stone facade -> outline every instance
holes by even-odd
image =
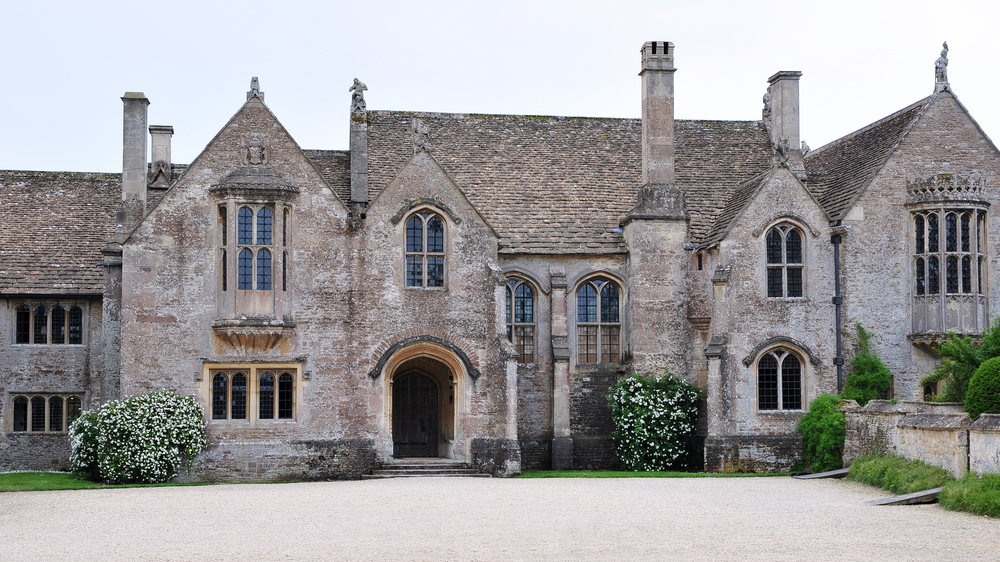
[[[153,163],[146,157],[146,97],[126,93],[122,175],[0,171],[0,295],[8,306],[0,319],[0,470],[64,466],[69,397],[79,398],[84,408],[158,389],[194,396],[205,406],[209,445],[186,478],[207,480],[355,478],[394,456],[437,456],[466,461],[500,476],[544,468],[617,468],[607,392],[626,373],[660,374],[669,369],[707,391],[691,447],[698,468],[725,471],[785,470],[800,457],[801,443],[793,429],[814,396],[835,391],[850,345],[836,335],[857,322],[878,335],[877,347],[894,374],[894,397],[919,398],[918,380],[938,363],[933,348],[948,329],[976,335],[997,312],[990,296],[997,262],[989,246],[1000,234],[994,212],[1000,155],[945,83],[928,98],[813,152],[799,146],[798,72],[772,75],[761,121],[686,121],[673,118],[674,45],[650,41],[642,46],[641,120],[368,111],[358,81],[352,99],[350,151],[303,150],[265,104],[256,78],[244,104],[189,166],[169,163],[171,127],[153,125]],[[82,339],[60,344],[48,310],[82,310]],[[940,219],[933,257],[928,238],[916,239],[914,220]],[[930,291],[930,269],[915,270],[935,257],[936,291]],[[25,236],[24,222],[52,236]]]

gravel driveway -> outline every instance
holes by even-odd
[[[0,560],[699,560],[1000,561],[1000,521],[943,510],[937,506],[871,507],[863,503],[889,494],[863,485],[833,480],[805,481],[776,477],[715,479],[455,479],[425,478],[372,481],[7,493],[0,494]]]

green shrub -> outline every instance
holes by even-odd
[[[834,395],[820,395],[811,402],[808,413],[804,415],[795,429],[803,436],[803,460],[806,468],[816,472],[822,472],[841,468],[845,436],[845,414],[837,410],[842,400]]]
[[[954,481],[954,477],[945,470],[938,467],[929,466],[918,460],[908,461],[900,457],[876,455],[869,455],[855,460],[849,469],[847,479],[886,489],[896,494],[903,494],[916,492],[943,486],[949,482]]]
[[[857,401],[860,406],[866,405],[870,400],[887,398],[892,384],[892,379],[890,371],[877,354],[872,345],[872,335],[863,328],[859,323],[855,323],[856,333],[853,337],[857,346],[857,350],[852,361],[848,376],[841,394],[842,398]]]
[[[945,485],[938,499],[939,504],[946,509],[969,512],[974,514],[1000,518],[1000,474],[984,474],[978,475],[971,471],[963,478]]]
[[[979,345],[967,335],[959,336],[953,333],[949,333],[946,340],[942,342],[939,354],[943,359],[941,366],[931,374],[920,381],[921,386],[944,381],[944,386],[938,399],[947,402],[964,402],[970,380],[978,368],[984,361],[1000,356],[1000,317],[998,317],[991,326],[982,332]]]
[[[660,379],[639,376],[633,373],[617,383],[607,397],[615,424],[614,437],[618,455],[626,469],[634,471],[657,471],[685,466],[688,459],[685,437],[693,432],[701,393],[697,387],[686,382],[676,375],[666,371]]]
[[[70,427],[72,449],[71,462],[74,470],[84,477],[104,479],[114,483],[148,483],[165,482],[173,478],[181,467],[188,465],[206,444],[204,415],[201,406],[191,397],[183,397],[167,392],[155,392],[123,400],[107,403],[94,412],[88,412]]]
[[[964,410],[974,419],[978,418],[980,414],[985,412],[1000,413],[1000,357],[995,357],[982,363],[976,371],[969,382],[965,400]]]

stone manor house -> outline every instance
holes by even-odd
[[[939,363],[935,348],[948,331],[977,335],[998,314],[994,293],[1000,218],[992,209],[1000,195],[1000,153],[954,94],[947,78],[947,47],[937,62],[931,95],[821,148],[811,150],[799,139],[799,71],[771,75],[760,121],[686,121],[673,118],[674,45],[649,41],[641,47],[641,119],[423,113],[366,109],[363,82],[353,82],[350,150],[303,150],[267,106],[255,78],[243,104],[191,164],[171,162],[171,126],[147,126],[147,100],[142,93],[125,93],[122,174],[0,171],[0,470],[65,468],[69,454],[66,426],[83,411],[117,398],[163,389],[194,397],[204,406],[210,447],[196,460],[191,479],[352,478],[394,457],[439,457],[464,461],[500,476],[538,468],[615,467],[607,392],[626,372],[661,373],[666,367],[705,390],[706,400],[693,447],[697,465],[713,471],[786,469],[801,453],[794,427],[813,396],[837,390],[852,345],[841,333],[858,322],[878,336],[878,349],[894,373],[893,396],[916,400],[925,393],[918,381]]]

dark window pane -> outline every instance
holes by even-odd
[[[36,397],[31,400],[31,423],[30,432],[41,432],[45,431],[45,412],[46,402],[43,397]]]
[[[279,378],[278,413],[279,419],[292,419],[293,415],[293,380],[291,375],[287,373],[283,373]]]
[[[802,268],[787,267],[787,297],[803,297]]]
[[[271,255],[270,251],[266,249],[261,249],[257,255],[257,290],[271,290],[272,286],[272,272]]]
[[[597,336],[598,326],[578,326],[578,362],[582,364],[597,363]]]
[[[511,287],[508,285],[505,289],[505,323],[512,323],[512,300]]]
[[[238,290],[252,290],[253,272],[253,257],[252,252],[248,249],[243,249],[240,253],[238,259]]]
[[[970,215],[966,213],[961,216],[961,243],[963,252],[970,252]]]
[[[423,285],[422,261],[422,257],[418,256],[406,256],[406,282],[407,286],[419,287]]]
[[[522,284],[517,287],[515,297],[514,322],[519,323],[533,323],[533,293],[530,287],[525,284]]]
[[[577,313],[578,322],[590,323],[591,322],[597,322],[597,295],[596,290],[589,282],[582,286],[578,292]]]
[[[923,295],[925,292],[925,280],[924,261],[921,257],[916,260],[916,295]]]
[[[18,432],[26,432],[28,428],[28,400],[24,397],[18,397],[14,399],[13,408],[13,431]]]
[[[790,229],[786,237],[786,263],[793,264],[798,264],[802,263],[802,249],[801,236],[798,231],[794,229]]]
[[[611,283],[607,283],[602,287],[601,294],[601,321],[615,323],[619,322],[619,293],[617,287]]]
[[[287,208],[283,210],[282,223],[282,246],[287,246],[287,226],[289,215],[289,211]]]
[[[924,221],[923,216],[917,215],[915,219],[915,227],[916,253],[920,254],[924,252]]]
[[[444,273],[443,261],[444,257],[427,257],[427,287],[439,287],[443,286],[443,277]]]
[[[959,282],[958,259],[954,256],[949,256],[946,261],[946,293],[959,293]]]
[[[984,294],[984,289],[982,281],[982,277],[984,265],[984,261],[983,257],[979,257],[978,264],[978,268],[977,273],[978,277],[977,281],[978,291],[979,294]]]
[[[621,360],[620,351],[620,326],[601,326],[601,362],[618,362]]]
[[[767,271],[767,297],[784,297],[782,278],[783,268],[769,268]]]
[[[271,210],[265,207],[260,209],[257,214],[257,245],[270,245],[272,242],[273,216]]]
[[[15,343],[22,344],[30,343],[30,309],[26,306],[21,306],[17,308],[16,315],[16,328]]]
[[[946,251],[952,252],[957,250],[958,231],[957,218],[956,214],[948,214],[946,217]]]
[[[427,224],[427,252],[443,252],[444,227],[442,221],[437,217],[432,217]]]
[[[789,355],[782,361],[782,409],[789,410],[797,410],[802,409],[801,386],[801,367],[798,360],[795,356]]]
[[[766,355],[758,362],[758,410],[774,410],[778,408],[778,393],[777,362],[772,355]]]
[[[937,294],[940,292],[939,281],[939,265],[937,257],[930,257],[927,262],[928,268],[928,294]]]
[[[928,236],[928,252],[937,252],[939,249],[938,237],[939,233],[938,224],[938,216],[932,213],[928,215],[927,219],[928,227],[927,238]]]
[[[287,291],[287,267],[288,253],[283,251],[282,262],[282,291]]]
[[[246,419],[247,387],[247,380],[245,374],[241,373],[237,373],[232,376],[231,407],[231,419]]]
[[[227,255],[224,249],[221,254],[221,261],[220,265],[221,277],[221,291],[227,291]]]
[[[239,209],[238,218],[238,244],[245,245],[252,244],[253,240],[252,235],[252,231],[253,213],[251,209],[247,207],[243,207]]]
[[[219,373],[214,376],[212,384],[212,419],[227,419],[227,391],[228,383],[226,375]]]
[[[259,419],[274,419],[274,376],[270,373],[266,372],[260,375],[259,386]]]
[[[43,344],[48,343],[47,338],[47,332],[48,328],[47,323],[47,309],[42,306],[34,308],[34,322],[33,343],[38,344]]]
[[[66,403],[66,407],[67,411],[66,416],[66,424],[67,430],[71,423],[81,416],[82,408],[82,403],[80,397],[68,397]]]
[[[219,219],[219,223],[221,243],[222,246],[226,246],[228,233],[227,232],[227,207],[223,205],[218,207]]]
[[[972,293],[971,264],[971,260],[969,256],[964,256],[962,259],[962,292],[966,294]]]
[[[775,228],[768,232],[766,243],[766,255],[767,263],[772,264],[778,264],[782,263],[782,235],[779,229]]]
[[[72,307],[69,312],[69,344],[82,344],[82,309],[78,307]]]
[[[49,397],[49,431],[65,431],[63,424],[63,402],[62,397]]]
[[[406,229],[406,252],[419,252],[423,251],[423,229],[421,220],[417,217],[413,217],[407,222]]]
[[[56,307],[52,308],[51,315],[52,317],[51,322],[52,326],[51,333],[51,344],[64,344],[65,342],[66,321],[65,314],[65,310],[61,307]]]

